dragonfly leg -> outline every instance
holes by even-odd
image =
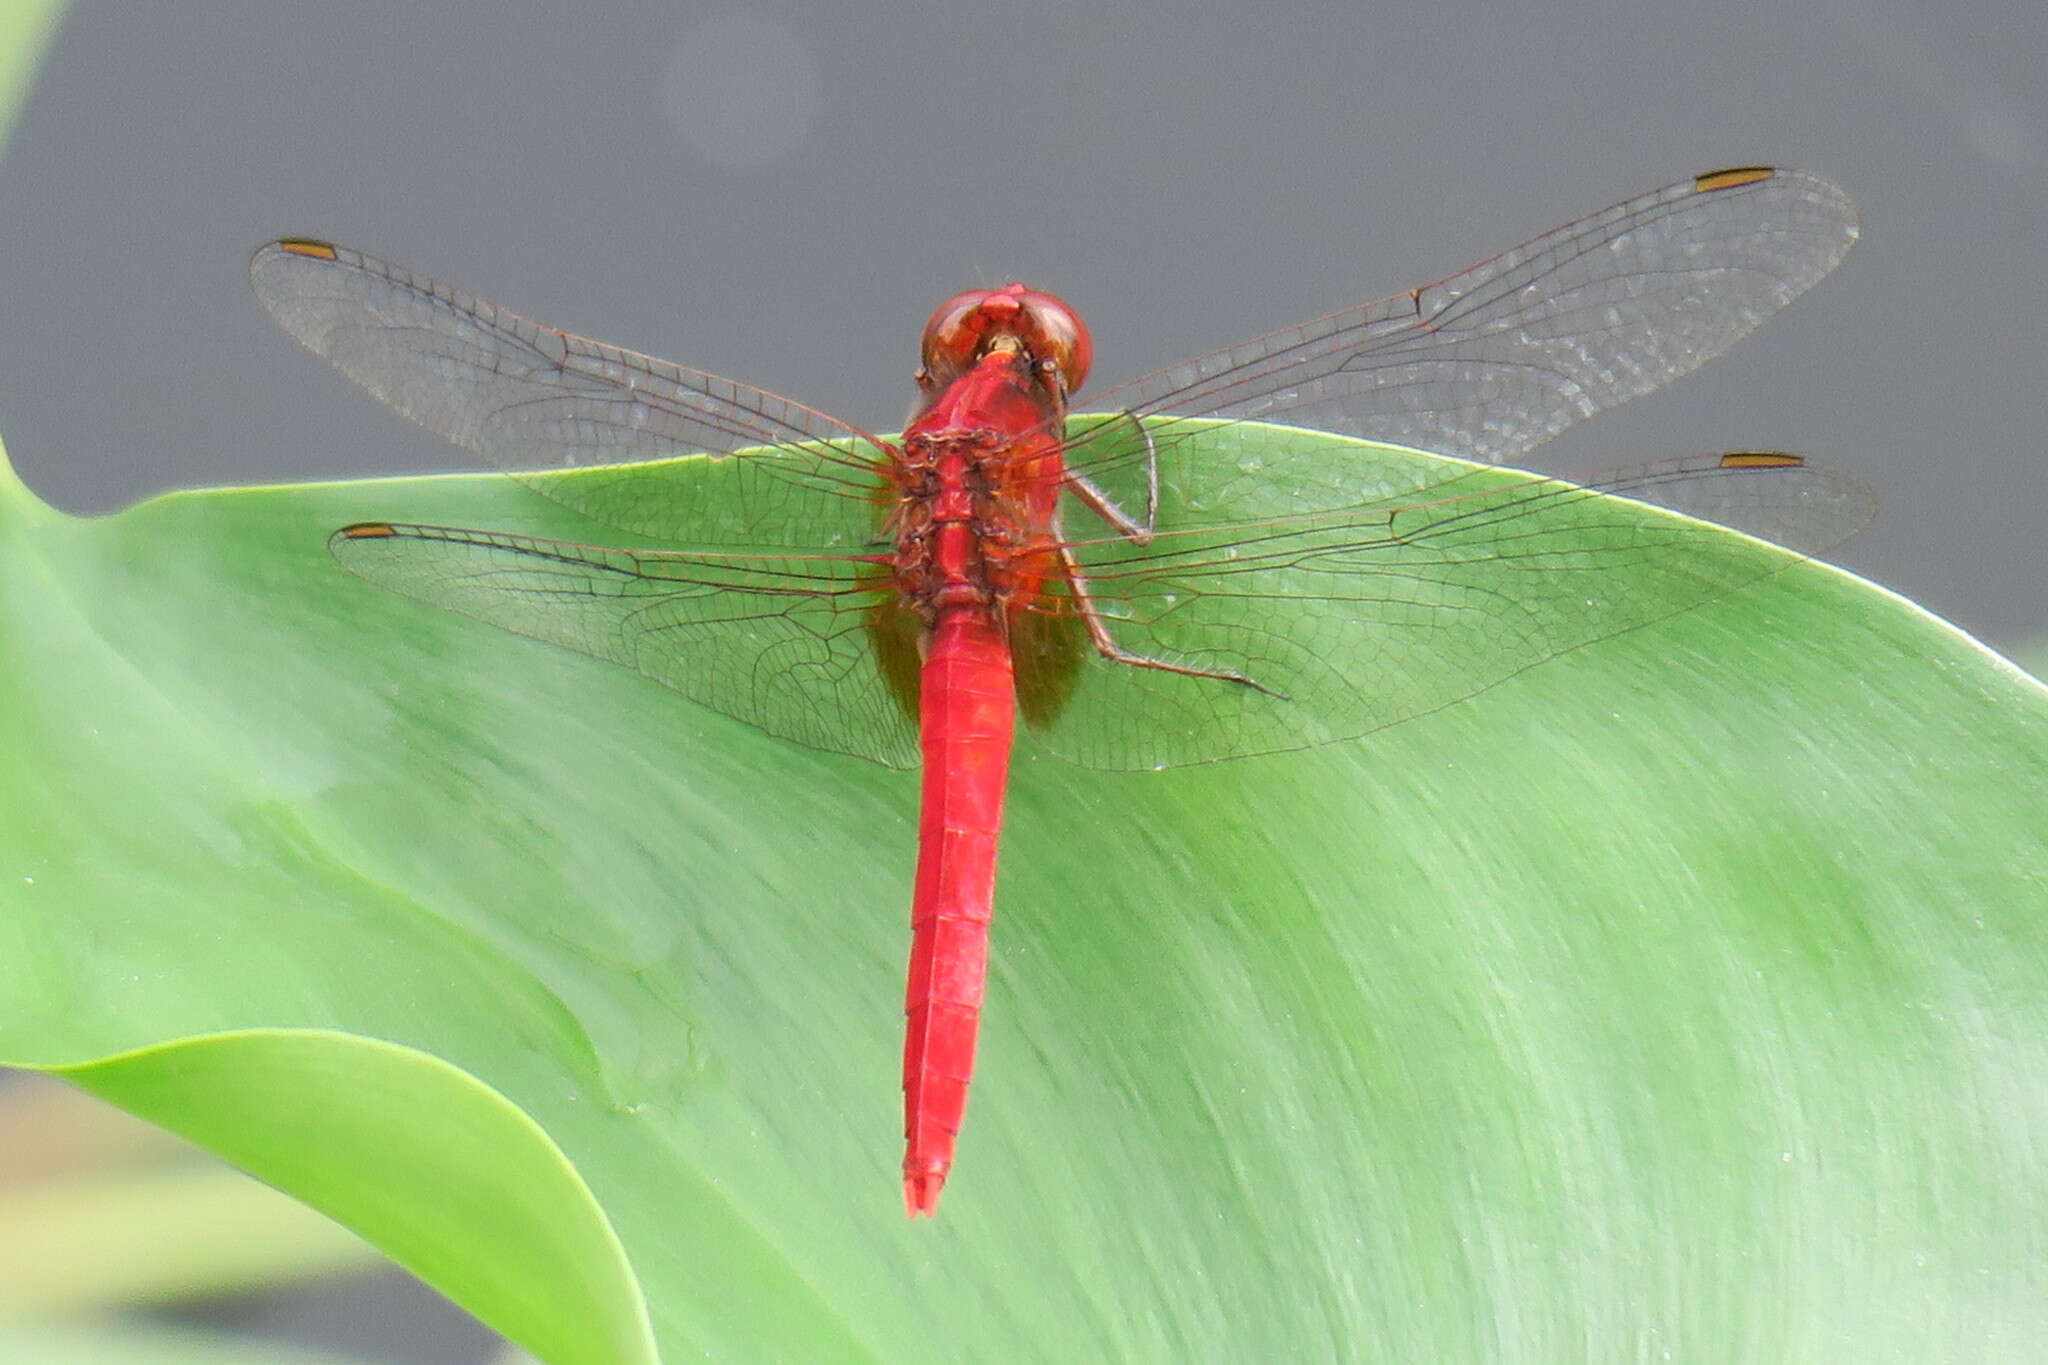
[[[1262,685],[1247,675],[1234,670],[1203,669],[1125,650],[1115,641],[1090,592],[1085,574],[1069,546],[1062,543],[1058,552],[1070,591],[1085,624],[1093,645],[1102,656],[1113,662],[1191,677],[1210,678],[1239,684],[1281,700],[1287,700],[1284,694]]]
[[[1134,519],[1119,506],[1115,499],[1083,474],[1073,471],[1067,472],[1067,483],[1080,501],[1119,533],[1140,546],[1148,544],[1155,532],[1159,499],[1159,476],[1156,446],[1151,432],[1140,419],[1134,419],[1144,443],[1147,477],[1145,516],[1142,522]]]

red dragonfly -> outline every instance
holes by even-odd
[[[1054,753],[1089,767],[1150,768],[1280,751],[1359,736],[1470,696],[1536,663],[1722,596],[1789,561],[1640,502],[1722,521],[1809,554],[1852,534],[1873,510],[1860,482],[1787,455],[1733,453],[1643,465],[1569,483],[1496,468],[1590,414],[1656,388],[1727,348],[1832,269],[1857,236],[1853,204],[1826,180],[1759,166],[1700,175],[1602,210],[1434,284],[1333,313],[1133,380],[1100,395],[1107,417],[1068,416],[1092,363],[1090,334],[1067,304],[1017,284],[965,291],[940,304],[923,333],[919,413],[893,441],[761,390],[540,325],[451,288],[329,243],[287,238],[258,250],[250,268],[257,296],[296,338],[398,412],[516,474],[542,494],[657,546],[618,549],[483,530],[376,522],[342,528],[330,544],[347,569],[396,591],[620,664],[771,734],[895,767],[924,763],[904,1060],[906,1203],[911,1216],[934,1214],[964,1113],[982,998],[1006,771],[1017,713]],[[1360,442],[1333,466],[1329,443],[1243,421],[1266,417],[1465,458],[1466,464]]]

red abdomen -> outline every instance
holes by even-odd
[[[1015,708],[1008,643],[991,613],[975,605],[942,610],[921,675],[923,782],[920,846],[913,903],[913,938],[907,989],[904,1070],[906,1143],[904,1179],[906,1205],[911,1216],[934,1214],[964,1114],[983,996],[997,852]]]

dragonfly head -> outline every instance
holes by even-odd
[[[918,384],[929,394],[944,388],[992,350],[1013,351],[1028,359],[1043,384],[1061,400],[1083,385],[1092,359],[1092,342],[1087,328],[1076,313],[1058,298],[1015,283],[996,289],[967,290],[948,299],[934,311],[924,331]]]

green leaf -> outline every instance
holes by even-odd
[[[775,741],[622,672],[381,593],[334,570],[323,540],[340,523],[386,518],[563,533],[567,516],[506,479],[445,478],[176,495],[83,523],[0,489],[0,1057],[55,1067],[323,1207],[549,1362],[633,1360],[636,1288],[667,1360],[1218,1360],[2013,1360],[2048,1338],[2043,1132],[2048,1026],[2048,708],[2040,687],[1913,607],[1821,565],[1798,565],[1708,607],[1580,651],[1411,725],[1307,753],[1138,775],[1085,772],[1024,749],[1015,768],[982,1055],[961,1156],[937,1224],[906,1224],[899,1205],[897,1064],[916,778]]]
[[[33,75],[45,52],[66,6],[61,0],[0,0],[0,139],[4,139],[31,85]]]
[[[348,1034],[308,1031],[256,1030],[206,1035],[52,1071],[247,1168],[377,1240],[387,1253],[510,1335],[557,1360],[603,1362],[652,1359],[645,1314],[616,1240],[582,1180],[532,1120],[471,1076],[419,1051]],[[480,1255],[495,1246],[511,1254]]]

